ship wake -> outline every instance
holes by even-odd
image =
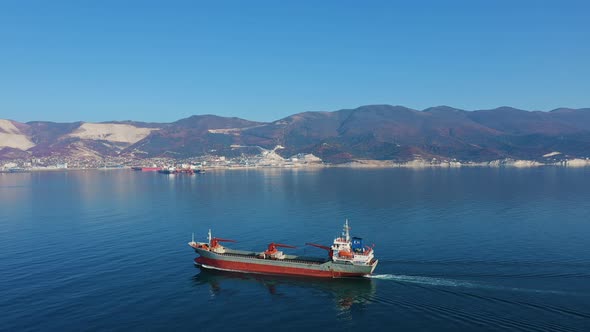
[[[483,289],[503,291],[524,292],[541,293],[563,295],[581,295],[578,293],[567,292],[565,291],[536,289],[504,286],[479,283],[466,280],[453,279],[434,277],[406,275],[383,274],[378,274],[367,276],[366,277],[373,279],[396,281],[397,282],[418,284],[431,286],[450,287],[454,287],[476,289]]]

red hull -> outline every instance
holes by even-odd
[[[141,171],[158,171],[162,169],[161,167],[143,167],[142,166]]]
[[[207,258],[201,256],[195,259],[196,264],[204,265],[223,270],[238,271],[243,272],[267,274],[282,275],[292,275],[318,277],[327,277],[331,278],[338,277],[358,277],[363,276],[363,274],[338,272],[334,271],[326,271],[311,269],[277,266],[249,263],[226,261]]]

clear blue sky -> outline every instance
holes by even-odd
[[[470,110],[508,105],[526,109],[548,110],[558,107],[590,107],[590,1],[403,1],[123,1],[47,1],[7,0],[0,2],[0,117],[17,120],[84,121],[132,120],[169,122],[195,114],[213,114],[269,121],[302,111],[328,111],[370,104],[394,104],[420,109],[443,104]]]

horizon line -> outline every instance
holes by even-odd
[[[383,107],[404,108],[411,111],[420,112],[426,112],[433,109],[440,108],[448,108],[459,111],[468,112],[489,111],[493,111],[501,109],[510,109],[518,111],[531,112],[529,113],[538,112],[549,113],[554,111],[563,110],[572,110],[574,111],[590,109],[590,107],[575,108],[565,107],[559,107],[548,110],[542,110],[534,109],[532,110],[522,109],[506,105],[499,106],[494,108],[476,109],[469,110],[469,109],[458,108],[447,105],[440,105],[428,107],[424,109],[417,109],[401,105],[385,104],[367,104],[365,105],[361,105],[354,108],[345,108],[329,111],[304,111],[291,114],[281,118],[269,121],[257,121],[235,116],[226,116],[209,113],[199,114],[194,114],[168,122],[147,121],[127,119],[123,120],[86,121],[84,120],[64,121],[40,120],[20,121],[8,118],[0,119],[25,124],[33,122],[43,122],[69,124],[81,122],[84,123],[106,123],[129,122],[139,122],[149,124],[167,124],[197,116],[213,116],[223,118],[234,118],[253,122],[266,123],[270,123],[281,120],[294,115],[308,113],[330,113],[348,110],[357,110],[361,108],[372,107]]]

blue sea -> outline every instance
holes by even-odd
[[[128,170],[47,172],[0,174],[0,331],[169,331],[173,330],[214,331],[238,330],[248,331],[590,331],[590,168],[543,167],[526,169],[507,168],[417,169],[275,169],[210,171],[201,175],[166,175]],[[210,228],[215,236],[238,240],[230,246],[261,251],[272,241],[298,246],[287,253],[326,256],[323,250],[303,245],[307,242],[330,244],[348,217],[353,235],[363,237],[366,244],[374,245],[379,264],[372,278],[325,280],[266,276],[201,270],[192,264],[196,254],[187,246],[193,232],[196,240],[204,241]]]

